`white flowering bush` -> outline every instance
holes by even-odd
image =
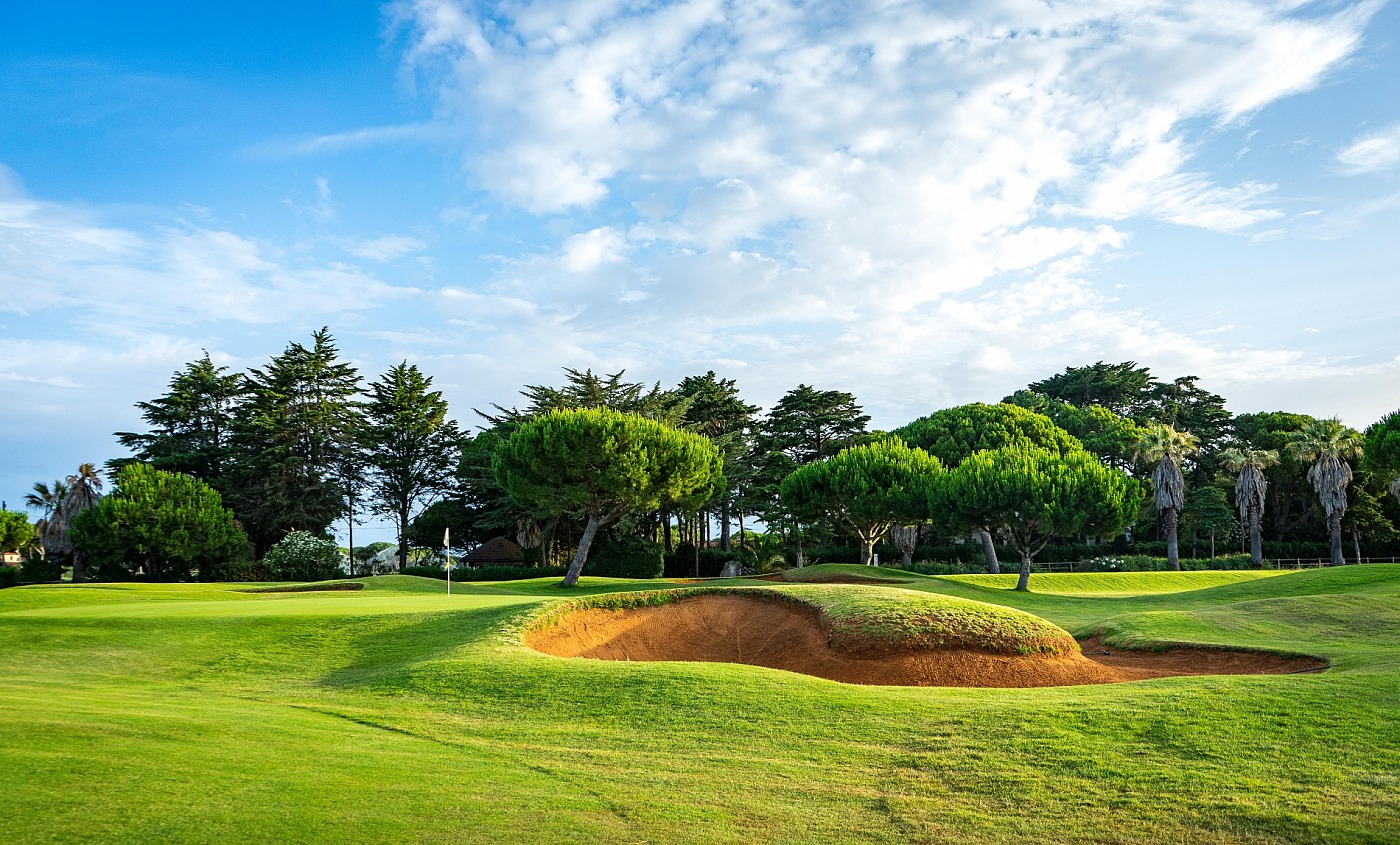
[[[1126,562],[1122,557],[1100,556],[1091,559],[1076,567],[1077,571],[1103,572],[1128,571]]]
[[[275,580],[300,581],[316,581],[332,579],[342,575],[342,553],[335,542],[305,531],[293,531],[266,553],[263,562],[271,571]]]

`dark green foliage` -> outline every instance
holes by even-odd
[[[223,506],[219,493],[204,482],[190,476],[158,470],[146,464],[130,464],[118,470],[117,491],[75,516],[68,534],[74,545],[86,553],[104,579],[128,579],[139,571],[151,580],[184,580],[197,568],[208,577],[223,561],[240,555],[247,540],[234,521],[233,514]]]
[[[664,569],[664,549],[660,544],[634,537],[618,537],[596,544],[590,554],[589,567],[591,575],[624,578],[649,579],[662,577]]]
[[[1307,479],[1308,462],[1300,460],[1286,449],[1291,437],[1316,421],[1307,415],[1279,411],[1239,415],[1234,419],[1235,437],[1250,448],[1278,452],[1279,464],[1263,470],[1268,485],[1261,529],[1265,540],[1298,542],[1310,540],[1326,531],[1324,517],[1319,501]]]
[[[530,401],[524,410],[507,409],[495,404],[496,415],[477,412],[493,424],[510,428],[531,418],[555,411],[575,409],[609,409],[663,422],[673,426],[681,427],[688,402],[673,392],[661,390],[659,382],[649,388],[644,384],[623,381],[624,371],[609,375],[594,374],[590,368],[582,372],[565,367],[566,384],[558,388],[530,384],[520,393]]]
[[[20,579],[26,583],[35,583],[56,582],[61,580],[63,573],[63,565],[58,561],[32,553],[23,563],[20,568]]]
[[[394,518],[398,529],[400,569],[407,563],[408,534],[411,517],[425,504],[449,491],[454,482],[453,471],[457,468],[459,432],[455,422],[447,419],[447,404],[440,391],[431,390],[432,379],[423,375],[416,366],[402,362],[370,386],[370,401],[364,406],[358,434],[368,470],[368,487],[376,511]]]
[[[243,554],[210,566],[201,570],[201,580],[220,582],[264,582],[280,580],[273,567],[264,560],[253,560],[252,549],[249,545]]]
[[[21,578],[21,574],[20,567],[9,565],[0,564],[0,589],[17,586],[20,582]]]
[[[1210,544],[1209,548],[1215,548],[1217,543],[1221,543],[1239,528],[1235,508],[1231,506],[1229,493],[1223,488],[1215,486],[1204,486],[1191,489],[1186,494],[1184,507],[1181,513],[1181,530],[1191,538],[1192,557],[1196,557],[1198,542],[1205,538]]]
[[[735,551],[726,552],[716,547],[700,548],[698,556],[698,570],[697,564],[696,546],[688,542],[678,543],[672,552],[665,553],[663,576],[670,578],[715,577],[720,575],[726,562],[740,557]]]
[[[1384,487],[1400,501],[1400,410],[1386,415],[1366,429],[1365,435],[1366,439],[1363,466],[1378,478],[1379,486]]]
[[[454,548],[464,548],[470,544],[483,542],[499,534],[498,530],[484,530],[475,518],[477,514],[469,508],[462,499],[452,498],[435,502],[426,508],[411,521],[406,537],[410,546],[425,549],[442,549],[445,532],[450,529],[450,537]]]
[[[1130,418],[1124,417],[1101,405],[1078,406],[1044,396],[1029,390],[1020,390],[1003,401],[1044,415],[1081,443],[1084,449],[1096,455],[1109,466],[1130,471],[1137,467],[1133,456],[1145,429]]]
[[[1148,410],[1152,388],[1157,384],[1146,367],[1139,367],[1132,361],[1111,365],[1099,360],[1094,364],[1081,367],[1068,367],[1064,372],[1030,384],[1030,391],[1080,407],[1095,405],[1102,406],[1121,416],[1134,417]]]
[[[231,447],[237,455],[224,486],[229,502],[259,553],[265,551],[293,529],[323,534],[346,509],[343,466],[355,462],[359,377],[355,367],[339,360],[339,352],[327,328],[314,332],[310,348],[294,342],[262,369],[251,371],[247,377],[247,396],[235,416]]]
[[[189,474],[221,490],[232,457],[231,442],[235,415],[248,390],[246,379],[241,374],[229,373],[227,367],[215,366],[207,352],[200,360],[188,364],[171,378],[167,394],[150,402],[137,402],[143,418],[152,429],[146,433],[116,432],[117,441],[133,452],[133,457],[110,462],[114,469],[132,461],[149,463],[158,469]]]
[[[895,438],[850,448],[829,458],[801,466],[786,478],[781,485],[781,497],[788,511],[804,521],[828,520],[840,530],[853,535],[862,543],[860,564],[870,563],[873,546],[893,524],[917,524],[929,518],[929,489],[944,470],[938,459]]]
[[[819,391],[804,384],[786,393],[771,410],[760,426],[759,448],[764,453],[781,452],[798,465],[825,458],[845,448],[853,438],[864,432],[870,417],[863,413],[852,394],[836,391]]]

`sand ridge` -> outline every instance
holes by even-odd
[[[525,645],[553,656],[630,661],[687,661],[737,663],[786,670],[855,684],[921,686],[998,687],[1013,688],[1111,683],[1172,675],[1278,673],[1321,669],[1327,664],[1314,658],[1294,658],[1254,652],[1184,649],[1161,652],[1130,652],[1094,643],[1087,651],[1111,654],[1010,656],[967,650],[912,650],[877,646],[841,651],[833,650],[816,608],[758,595],[708,594],[681,598],[665,604],[624,610],[589,608],[568,613],[524,635]]]

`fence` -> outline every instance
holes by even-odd
[[[1328,566],[1331,562],[1330,558],[1294,558],[1292,559],[1275,559],[1266,561],[1266,563],[1272,564],[1274,568],[1287,569],[1319,568]],[[1400,558],[1394,557],[1362,557],[1364,558],[1346,560],[1347,564],[1393,563],[1400,562]]]

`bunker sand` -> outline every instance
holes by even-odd
[[[1127,651],[1091,643],[1084,650],[1111,654],[1010,656],[967,650],[911,650],[870,643],[839,651],[833,650],[816,609],[779,600],[748,596],[711,594],[682,599],[663,605],[624,610],[587,609],[576,611],[524,636],[526,646],[553,656],[626,661],[673,661],[737,663],[786,670],[853,684],[1016,688],[1112,683],[1175,675],[1284,673],[1325,669],[1325,662],[1312,658],[1294,658],[1254,652],[1178,649],[1162,652]]]

